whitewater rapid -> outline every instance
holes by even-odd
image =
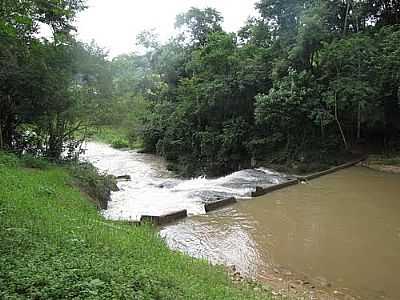
[[[249,198],[256,186],[266,186],[279,183],[287,180],[285,175],[262,168],[242,170],[223,177],[212,179],[201,177],[190,179],[180,179],[173,173],[167,170],[165,160],[155,155],[139,153],[134,150],[122,150],[114,149],[108,145],[94,142],[89,142],[84,145],[86,150],[81,158],[91,163],[102,172],[116,176],[129,175],[131,180],[118,182],[119,191],[112,193],[108,208],[101,213],[108,219],[117,220],[139,220],[141,215],[159,215],[179,210],[186,209],[189,215],[205,214],[203,203],[226,197]]]

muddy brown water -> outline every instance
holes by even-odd
[[[106,218],[118,220],[138,219],[143,214],[161,214],[187,208],[190,217],[177,223],[161,228],[160,234],[171,248],[227,266],[234,265],[241,274],[271,283],[278,282],[277,287],[287,286],[291,290],[291,284],[304,283],[316,292],[305,299],[354,299],[347,296],[351,295],[358,299],[379,299],[400,300],[400,175],[390,174],[359,167],[354,167],[301,184],[277,191],[258,198],[248,198],[257,185],[269,185],[285,181],[285,175],[265,169],[243,170],[214,180],[201,177],[188,180],[176,178],[172,173],[167,171],[163,160],[155,156],[113,149],[104,144],[88,143],[85,158],[101,170],[116,175],[130,175],[133,180],[119,182],[120,191],[113,194],[108,210],[102,212]],[[207,214],[204,210],[204,203],[215,197],[234,196],[241,199],[236,205]]]
[[[180,250],[196,257],[203,257],[215,263],[233,265],[244,274],[261,279],[270,277],[271,272],[289,282],[301,278],[334,298],[343,299],[347,295],[351,295],[358,299],[400,299],[400,176],[375,171],[360,167],[353,167],[300,185],[294,186],[254,199],[241,201],[234,206],[206,215],[193,217],[162,229],[161,233],[171,248]]]

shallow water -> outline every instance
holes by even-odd
[[[138,219],[143,214],[160,214],[186,208],[191,217],[160,229],[160,234],[171,248],[182,251],[192,256],[204,258],[212,262],[235,266],[242,274],[260,279],[275,278],[291,281],[301,278],[320,290],[331,295],[328,299],[347,299],[345,295],[352,295],[359,299],[400,299],[400,277],[397,273],[400,269],[400,176],[374,171],[360,167],[351,168],[257,198],[248,199],[257,184],[265,186],[286,180],[286,176],[264,169],[240,171],[218,179],[199,178],[190,180],[175,178],[173,174],[167,171],[163,160],[155,156],[137,153],[133,151],[120,151],[101,144],[89,143],[85,158],[92,162],[100,169],[115,175],[131,175],[132,181],[119,182],[120,192],[113,193],[109,208],[102,213],[109,219]],[[204,203],[214,198],[234,195],[242,199],[236,205],[205,215]]]
[[[296,274],[290,278],[305,278],[318,288],[323,288],[332,295],[349,294],[361,299],[400,299],[400,219],[400,176],[382,173],[359,167],[354,167],[309,182],[272,193],[262,197],[240,202],[235,206],[204,216],[194,217],[164,228],[161,233],[172,248],[181,250],[194,256],[207,258],[216,263],[234,264],[241,271],[248,275],[260,278],[267,277],[272,273],[279,272],[278,276],[282,276],[286,272]]]

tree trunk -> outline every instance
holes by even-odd
[[[346,10],[345,21],[343,31],[343,35],[346,35],[347,31],[348,24],[348,20],[350,8],[350,1],[352,0],[346,0],[347,4]]]
[[[16,112],[15,104],[12,99],[11,95],[7,95],[4,102],[1,107],[1,114],[0,129],[1,149],[13,149],[13,138],[15,137],[16,127],[16,119],[15,110]]]
[[[361,104],[359,101],[358,105],[357,120],[357,139],[358,141],[361,137]]]
[[[359,99],[358,103],[357,116],[357,140],[359,140],[361,136],[361,102]],[[361,55],[359,52],[358,61],[358,80],[361,81]]]
[[[348,150],[348,146],[347,141],[345,136],[340,122],[338,118],[337,103],[337,94],[335,91],[335,119],[338,126],[338,128],[340,132],[344,146],[346,151]]]
[[[61,155],[63,150],[64,138],[64,122],[60,116],[58,112],[50,123],[49,126],[49,135],[48,144],[47,157],[51,159],[55,159],[55,160],[59,159]]]
[[[3,147],[3,133],[2,128],[3,126],[1,120],[0,123],[0,149],[3,149],[4,145]]]
[[[320,122],[321,136],[323,140],[325,137],[325,133],[323,121],[322,116]]]

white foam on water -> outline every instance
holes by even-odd
[[[90,162],[101,171],[117,176],[126,175],[131,177],[131,181],[122,181],[118,183],[120,191],[112,193],[108,209],[102,212],[106,218],[116,220],[139,220],[141,215],[160,215],[184,209],[191,215],[204,214],[204,202],[223,197],[237,197],[244,198],[249,197],[257,184],[272,184],[282,181],[281,174],[266,169],[242,170],[223,177],[212,179],[201,177],[185,180],[176,178],[174,174],[167,170],[165,161],[156,155],[138,153],[137,151],[114,149],[107,145],[88,141],[86,145],[86,152],[82,155],[82,159]]]

